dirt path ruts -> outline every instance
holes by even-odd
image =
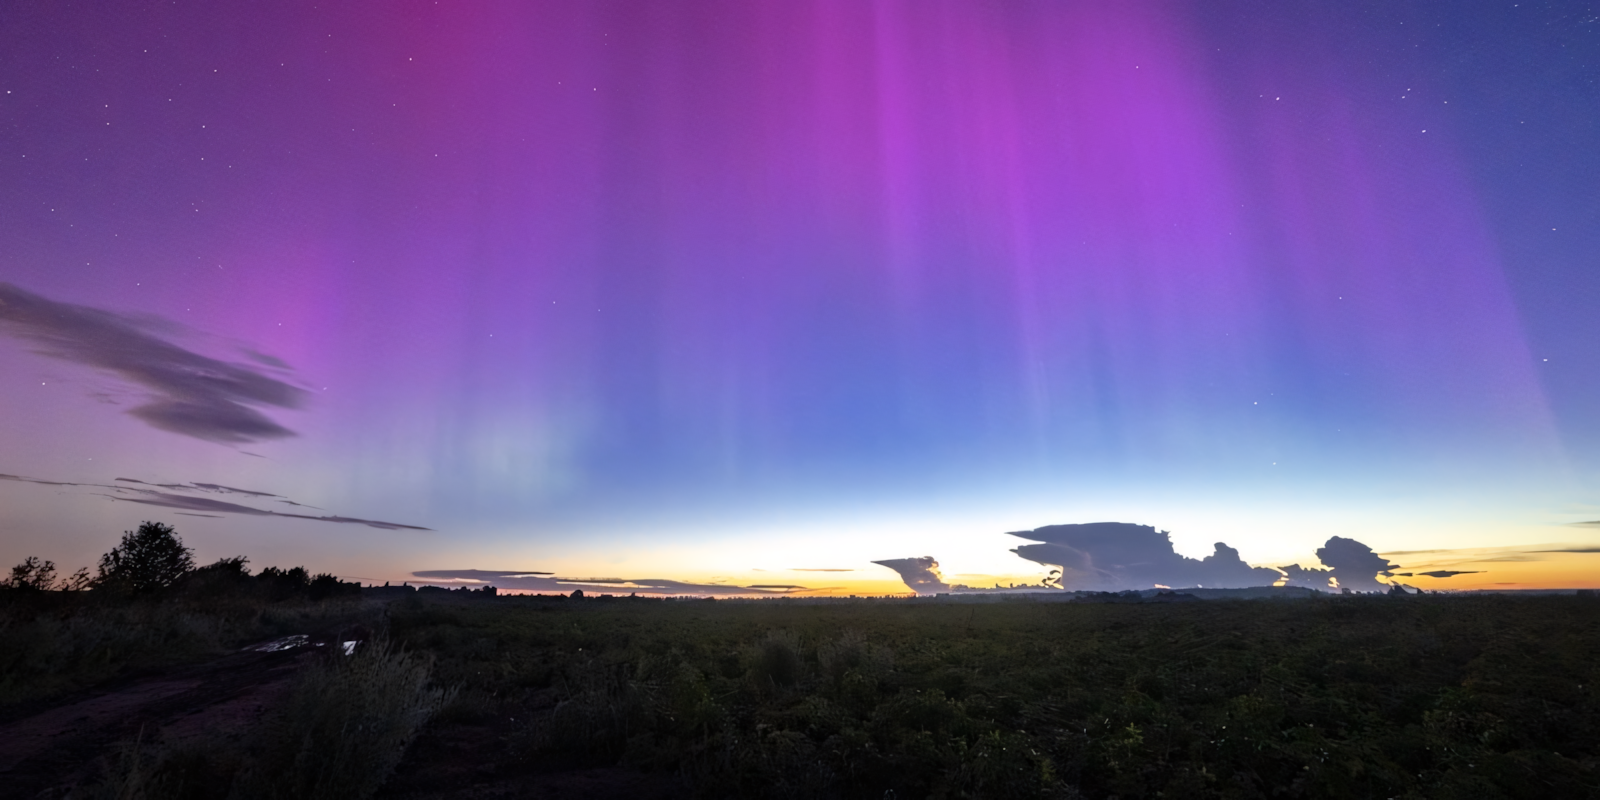
[[[32,798],[50,789],[88,778],[98,758],[121,740],[142,735],[152,742],[163,736],[241,736],[287,690],[293,673],[315,654],[307,648],[271,652],[242,651],[203,663],[169,669],[158,675],[128,678],[66,699],[62,705],[0,725],[0,798]]]

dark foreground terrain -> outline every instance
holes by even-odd
[[[494,597],[479,593],[424,592],[206,608],[32,602],[7,608],[0,633],[0,795],[22,797],[362,797],[408,798],[933,797],[1543,798],[1600,796],[1600,599],[1569,596],[1369,596],[1168,603],[1098,603],[865,601],[824,603]],[[296,633],[286,649],[241,650]]]

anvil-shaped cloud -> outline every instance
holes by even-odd
[[[930,594],[949,591],[950,587],[943,580],[939,572],[939,564],[933,557],[895,559],[872,562],[894,570],[899,573],[908,587],[919,594]]]
[[[1281,576],[1276,569],[1250,566],[1241,559],[1237,550],[1216,542],[1213,554],[1198,560],[1182,556],[1174,550],[1168,532],[1158,532],[1154,527],[1129,523],[1103,522],[1046,526],[1030,531],[1014,532],[1010,534],[1042,543],[1018,546],[1012,552],[1026,559],[1062,569],[1059,583],[1064,589],[1103,591],[1150,588],[1157,584],[1176,587],[1238,588],[1271,585]]]

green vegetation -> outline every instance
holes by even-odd
[[[97,577],[90,578],[87,569],[58,580],[54,563],[31,556],[12,568],[10,578],[0,584],[0,707],[23,702],[37,702],[103,681],[129,670],[155,668],[212,656],[250,642],[289,634],[359,616],[359,586],[325,574],[312,577],[300,566],[285,571],[270,567],[252,576],[243,557],[228,558],[194,569],[191,552],[168,525],[146,522],[101,558]]]
[[[1036,797],[1589,797],[1600,791],[1600,603],[1581,597],[1366,597],[1284,601],[1226,601],[1139,605],[1006,602],[966,604],[895,601],[839,603],[503,599],[471,603],[402,602],[391,609],[396,640],[438,656],[438,677],[528,723],[516,741],[522,756],[670,772],[703,797]]]
[[[53,697],[126,673],[212,658],[249,642],[318,630],[365,629],[353,656],[336,645],[293,657],[297,671],[245,737],[169,738],[159,723],[107,756],[87,797],[426,797],[460,787],[463,776],[530,776],[612,766],[654,774],[693,797],[803,798],[1176,797],[1259,798],[1555,798],[1600,796],[1600,600],[1589,596],[1331,596],[1299,599],[1092,603],[1036,602],[1024,596],[980,600],[726,601],[494,596],[494,592],[359,588],[300,568],[250,571],[242,556],[169,575],[187,553],[169,527],[150,525],[126,536],[97,578],[58,580],[52,563],[29,558],[0,587],[0,702],[42,708]]]
[[[240,746],[204,739],[179,739],[149,743],[142,736],[124,744],[112,760],[102,781],[85,792],[92,798],[110,798],[270,800],[345,800],[371,797],[388,778],[420,727],[453,699],[454,693],[431,686],[429,660],[394,648],[383,639],[369,641],[349,655],[323,659],[303,671],[289,695]]]

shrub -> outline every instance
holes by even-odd
[[[793,632],[785,630],[774,630],[768,632],[765,638],[757,644],[752,655],[750,675],[759,687],[789,688],[798,683],[801,677],[802,667],[799,639]]]
[[[97,607],[66,615],[12,612],[0,617],[0,705],[38,699],[104,680],[128,666],[168,662],[220,650],[230,627],[245,627],[242,623],[218,615],[177,611],[163,606],[136,604],[122,607]]]
[[[235,786],[234,796],[254,800],[273,798],[336,798],[346,800],[371,797],[390,775],[421,726],[454,698],[454,691],[430,686],[432,659],[398,649],[382,638],[363,643],[352,656],[335,653],[303,673],[289,699],[264,729],[256,759]]]
[[[327,573],[319,573],[308,582],[307,589],[309,599],[316,601],[343,595],[358,595],[360,591],[360,584],[352,582],[342,582],[334,575]]]
[[[203,738],[150,742],[142,729],[132,740],[122,742],[110,755],[104,777],[97,783],[68,796],[88,800],[206,800],[218,796],[218,788],[226,786],[237,766],[235,760],[215,741]]]
[[[630,738],[651,729],[657,722],[660,689],[652,682],[640,680],[632,663],[609,663],[588,659],[573,663],[559,684],[558,693],[563,698],[533,735],[534,746],[611,759],[621,754]]]
[[[222,559],[191,571],[174,588],[179,596],[197,599],[214,600],[225,598],[244,599],[254,594],[249,570],[246,566],[248,559],[242,556]]]

